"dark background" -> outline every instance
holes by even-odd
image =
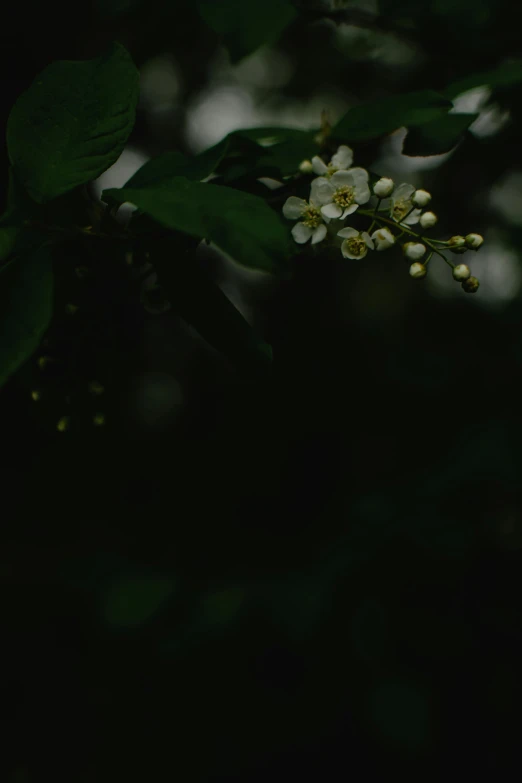
[[[522,301],[520,295],[522,212],[521,85],[468,95],[485,106],[479,125],[450,156],[419,161],[400,156],[401,132],[384,141],[372,169],[430,190],[439,220],[436,237],[480,231],[487,242],[469,261],[482,286],[475,296],[466,295],[437,258],[425,282],[411,280],[399,251],[372,255],[362,263],[302,257],[291,280],[280,281],[245,271],[206,248],[197,259],[274,348],[274,372],[264,381],[245,380],[172,311],[150,313],[130,287],[124,261],[112,265],[114,249],[101,250],[95,261],[82,246],[65,246],[57,278],[57,316],[39,353],[2,389],[0,412],[4,458],[1,569],[4,664],[1,707],[6,723],[5,781],[231,781],[373,779],[390,773],[426,781],[488,774],[506,780],[519,765],[521,619],[521,433]],[[272,124],[316,127],[323,107],[335,118],[362,100],[447,84],[520,55],[520,19],[507,0],[353,3],[323,22],[309,2],[275,47],[234,66],[189,2],[100,0],[67,7],[12,5],[1,33],[1,125],[18,95],[52,61],[97,56],[115,38],[128,48],[142,73],[142,99],[128,152],[102,183],[121,185],[141,160],[171,148],[196,153],[238,126]],[[88,392],[93,379],[106,389],[100,397]],[[73,272],[85,263],[92,270],[85,280]],[[62,416],[71,417],[67,432],[56,431]],[[37,363],[41,356],[52,357],[43,371]],[[2,145],[2,169],[7,176],[7,155]]]

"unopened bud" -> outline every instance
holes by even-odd
[[[56,427],[59,432],[64,432],[69,428],[70,418],[67,416],[63,416],[57,423]]]
[[[477,250],[483,244],[484,240],[482,236],[478,234],[474,233],[470,233],[465,237],[465,241],[468,247],[472,249]]]
[[[464,291],[468,293],[475,293],[478,289],[480,284],[478,279],[474,276],[470,276],[470,277],[463,281],[461,285]]]
[[[421,215],[419,221],[422,228],[430,228],[434,226],[438,221],[438,217],[434,213],[430,211],[431,212],[426,212]]]
[[[89,383],[89,392],[92,394],[97,396],[103,394],[104,390],[104,388],[101,383],[95,380],[94,380]]]
[[[39,391],[37,390],[33,390],[31,393],[31,397],[33,401],[39,401],[41,397],[41,395]]]
[[[426,250],[426,246],[420,243],[408,242],[403,247],[403,251],[407,258],[414,261],[419,260],[425,254]]]
[[[423,208],[429,203],[432,197],[430,193],[424,190],[420,189],[415,191],[412,197],[412,203],[417,207]]]
[[[449,249],[455,254],[464,254],[467,250],[465,237],[459,235],[455,235],[449,239]]]
[[[410,276],[416,279],[421,279],[425,277],[427,273],[427,269],[425,265],[421,263],[416,262],[411,265],[409,271]]]
[[[391,195],[393,191],[394,187],[394,183],[392,179],[387,177],[382,177],[374,184],[373,189],[374,194],[379,198],[385,198]]]
[[[471,273],[469,267],[464,264],[458,264],[453,269],[453,275],[454,279],[460,282],[466,280],[470,277]]]
[[[311,174],[313,171],[313,166],[311,161],[309,160],[303,160],[299,165],[299,171],[303,174]]]

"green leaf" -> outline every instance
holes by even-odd
[[[121,153],[133,127],[138,96],[138,72],[125,48],[115,42],[107,54],[88,61],[58,61],[45,68],[28,90],[19,97],[10,114],[7,125],[7,146],[10,160],[22,184],[36,202],[44,203],[97,177],[113,164]]]
[[[156,185],[175,176],[183,176],[190,180],[201,181],[214,173],[223,157],[229,144],[229,137],[200,154],[191,158],[186,157],[178,151],[167,152],[148,161],[128,180],[124,187],[145,188]]]
[[[51,319],[53,302],[53,287],[52,260],[48,248],[42,248],[33,254],[19,259],[7,267],[0,276],[0,387],[27,360],[38,347]]]
[[[513,86],[522,82],[522,60],[512,60],[503,63],[491,71],[487,71],[476,73],[452,83],[445,89],[444,94],[447,98],[452,99],[464,92],[479,86],[488,86],[492,88]]]
[[[416,128],[409,130],[403,146],[403,154],[410,156],[427,156],[445,153],[454,148],[463,137],[471,124],[480,116],[475,113],[463,114],[448,114]]]
[[[157,271],[160,284],[165,287],[166,292],[175,309],[186,322],[195,328],[200,335],[214,348],[228,358],[236,368],[248,375],[264,376],[270,368],[272,356],[271,348],[261,339],[219,287],[199,268],[193,256],[197,243],[183,235],[171,235],[157,244],[152,253],[152,261]]]
[[[132,578],[123,580],[112,586],[105,598],[104,613],[106,622],[113,627],[122,628],[131,628],[139,626],[151,619],[163,606],[172,595],[174,591],[174,583],[172,579],[164,578]]]
[[[234,135],[250,139],[255,141],[263,147],[256,161],[256,169],[263,172],[265,176],[282,177],[288,176],[296,173],[301,162],[305,159],[309,159],[320,151],[315,138],[317,131],[308,131],[293,129],[271,128],[264,128],[247,131],[238,131]],[[268,141],[275,141],[275,143],[267,144]]]
[[[175,177],[160,183],[157,187],[140,189],[134,188],[111,189],[102,193],[102,200],[106,196],[120,203],[130,202],[165,227],[185,233],[196,238],[210,240],[244,266],[266,271],[273,272],[284,266],[291,252],[290,235],[278,214],[271,210],[262,198],[230,188],[209,183],[192,182],[183,177]]]
[[[289,0],[197,0],[198,10],[204,22],[218,34],[228,49],[233,63],[252,53],[262,45],[275,43],[283,31],[296,16],[296,10]]]
[[[332,137],[348,142],[362,141],[376,138],[404,126],[413,127],[425,124],[443,116],[452,108],[452,103],[445,97],[431,90],[427,90],[392,96],[351,108],[332,130]]]
[[[2,226],[0,229],[0,262],[3,262],[8,259],[12,252],[16,242],[20,229],[16,226]]]

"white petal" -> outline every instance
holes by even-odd
[[[371,197],[371,193],[368,186],[365,182],[363,185],[359,184],[355,187],[354,194],[355,199],[358,204],[363,204],[369,201]]]
[[[311,228],[302,223],[297,223],[292,229],[291,233],[296,243],[302,244],[308,241],[312,235],[313,232]]]
[[[323,177],[318,178],[313,180],[311,184],[311,190],[310,201],[315,205],[323,205],[331,203],[334,192],[334,189],[330,183],[330,181]]]
[[[361,236],[367,246],[368,247],[373,250],[374,248],[374,244],[371,238],[367,232],[363,232],[362,231]]]
[[[339,236],[345,238],[350,238],[355,237],[359,235],[359,232],[352,227],[347,227],[337,232],[338,237]]]
[[[335,172],[330,179],[331,184],[336,188],[344,186],[350,186],[350,187],[354,185],[354,181],[353,177],[349,171],[343,171],[345,170]]]
[[[369,182],[369,176],[368,171],[363,168],[359,167],[355,167],[348,170],[353,177],[355,182]]]
[[[421,209],[415,209],[409,216],[401,221],[403,223],[407,225],[414,225],[418,223],[419,221],[419,217],[421,213]]]
[[[345,145],[341,145],[338,149],[336,153],[332,156],[331,163],[338,169],[348,169],[351,165],[353,161],[353,153],[352,149]]]
[[[409,199],[415,191],[414,186],[407,183],[402,183],[394,190],[392,200],[394,202],[405,200]]]
[[[346,208],[343,213],[342,215],[342,219],[345,219],[348,215],[352,214],[357,210],[359,205],[357,204],[352,204],[351,206]]]
[[[306,201],[291,195],[287,200],[283,206],[282,210],[284,217],[288,219],[295,220],[299,219],[307,205]]]
[[[321,208],[321,213],[327,217],[333,219],[341,217],[343,211],[341,207],[334,203],[329,203]]]
[[[312,159],[312,166],[313,172],[319,175],[325,174],[328,170],[327,166],[322,159],[318,156],[314,156]]]
[[[312,237],[311,244],[316,244],[322,241],[326,237],[327,231],[326,225],[322,224],[317,227],[313,233]]]

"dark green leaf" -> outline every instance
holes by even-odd
[[[148,161],[128,180],[124,187],[143,188],[157,185],[164,180],[177,176],[182,176],[195,181],[200,181],[208,177],[216,170],[226,151],[229,142],[227,138],[200,154],[189,159],[178,151],[167,152]]]
[[[255,51],[262,45],[275,43],[283,31],[296,16],[296,11],[292,4],[287,0],[197,0],[197,7],[202,18],[221,38],[229,51],[232,62],[236,62]]]
[[[5,269],[0,277],[0,385],[4,384],[9,377],[27,360],[38,347],[52,317],[53,291],[52,260],[48,248],[42,248],[31,255],[22,257]]]
[[[104,613],[106,622],[113,627],[126,628],[132,628],[141,625],[149,620],[159,611],[174,592],[174,583],[172,579],[156,578],[134,578],[121,581],[112,586],[105,599]]]
[[[269,208],[262,198],[226,187],[206,183],[192,182],[182,177],[175,177],[153,188],[141,189],[134,188],[112,189],[106,191],[108,197],[121,203],[130,202],[165,227],[185,233],[200,239],[209,239],[240,263],[251,268],[272,272],[284,265],[291,251],[288,231],[278,214]]]
[[[448,114],[416,128],[409,130],[403,146],[403,154],[410,156],[429,156],[448,152],[461,140],[471,124],[480,116],[475,114]]]
[[[388,97],[355,107],[348,111],[332,130],[332,136],[342,141],[353,142],[372,139],[391,132],[403,126],[409,127],[422,125],[445,115],[452,107],[451,101],[439,94],[430,90],[426,90]]]
[[[2,226],[0,229],[0,262],[5,261],[10,255],[15,245],[20,229],[16,226]]]
[[[152,253],[152,260],[158,273],[159,281],[164,287],[173,306],[185,321],[195,328],[202,337],[214,348],[224,355],[240,370],[250,374],[265,374],[270,367],[272,355],[270,346],[264,343],[223,292],[198,266],[193,256],[197,243],[183,236],[173,235],[159,242]]]
[[[454,82],[445,89],[444,94],[447,98],[452,99],[462,93],[479,86],[488,86],[492,88],[501,87],[509,87],[518,84],[522,82],[522,61],[518,60],[513,60],[502,63],[495,69],[491,71],[486,71],[474,74]]]
[[[134,124],[138,92],[138,72],[124,47],[115,42],[106,55],[87,61],[59,61],[48,66],[19,98],[11,111],[7,125],[7,141],[9,157],[22,184],[35,201],[44,203],[97,177],[114,163],[121,153]]]

